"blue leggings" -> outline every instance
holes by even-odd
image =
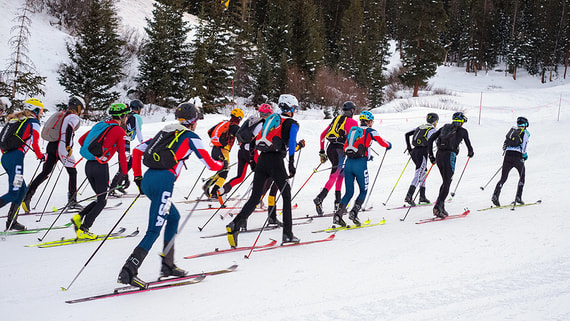
[[[8,192],[0,197],[3,202],[0,202],[2,206],[8,203],[20,204],[24,197],[27,190],[25,182],[22,182],[21,186],[16,186],[13,184],[16,174],[23,175],[24,168],[23,165],[25,153],[19,150],[14,150],[3,154],[1,159],[2,165],[8,175]]]
[[[156,240],[159,236],[163,225],[166,223],[164,235],[164,241],[166,245],[174,236],[177,232],[180,215],[173,203],[171,203],[169,213],[165,213],[164,207],[171,196],[176,178],[169,170],[157,170],[149,169],[145,174],[142,181],[142,191],[151,201],[149,213],[148,230],[138,246],[144,248],[148,253]]]
[[[342,198],[341,201],[342,204],[347,205],[354,193],[354,180],[356,179],[360,192],[357,198],[359,200],[364,201],[366,197],[369,180],[368,172],[367,167],[367,159],[364,157],[353,159],[347,158],[345,162],[344,168],[345,194]]]

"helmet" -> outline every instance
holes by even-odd
[[[362,120],[367,121],[374,120],[374,117],[372,113],[368,111],[362,111],[360,114],[359,120],[364,121]]]
[[[140,110],[144,108],[144,104],[139,100],[137,98],[136,100],[132,100],[129,105],[131,111],[136,111]]]
[[[342,110],[345,111],[354,111],[356,108],[355,104],[351,101],[346,101],[343,105]]]
[[[258,111],[260,113],[266,114],[270,114],[273,113],[273,109],[272,109],[271,105],[264,103],[259,106]]]
[[[296,97],[290,94],[283,94],[279,97],[278,103],[279,109],[280,107],[282,113],[295,112],[295,111],[298,106],[298,101]]]
[[[201,116],[198,110],[193,103],[182,103],[176,108],[175,113],[175,118],[179,120],[181,123],[185,125],[195,123]]]
[[[433,124],[439,120],[439,118],[438,114],[434,113],[428,113],[426,117],[426,121],[430,124]]]
[[[80,97],[76,96],[72,96],[69,100],[68,105],[68,109],[71,110],[76,110],[79,114],[81,111],[81,110],[85,108],[85,104],[84,100]]]
[[[465,116],[463,112],[455,112],[452,117],[452,121],[455,122],[462,123],[467,122],[468,118]]]
[[[44,109],[44,105],[43,104],[39,99],[35,98],[28,98],[24,103],[24,109],[26,109],[35,112],[36,114],[40,112],[39,111]]]
[[[517,118],[517,125],[520,127],[528,127],[529,125],[528,119],[526,117],[522,117],[522,116]]]
[[[125,104],[121,103],[114,103],[116,104],[112,104],[109,110],[109,114],[114,118],[123,116],[124,115],[128,114],[129,110],[127,106]]]
[[[244,116],[244,113],[242,109],[238,108],[234,108],[231,112],[231,116],[235,117],[241,120]]]

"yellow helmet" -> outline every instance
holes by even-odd
[[[24,103],[24,109],[30,110],[31,111],[35,111],[38,109],[42,110],[44,109],[44,105],[43,104],[39,99],[35,98],[28,98]]]
[[[239,108],[232,109],[231,116],[233,116],[240,119],[240,120],[244,118],[244,114],[243,110]]]

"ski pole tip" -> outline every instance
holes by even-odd
[[[248,255],[244,255],[245,260],[246,259],[249,259],[249,256]]]
[[[58,208],[57,210],[57,207],[53,206],[52,209],[53,212],[57,212]]]
[[[63,291],[67,291],[67,288],[63,287],[61,287],[62,292]]]

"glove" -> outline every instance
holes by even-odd
[[[373,161],[374,157],[373,155],[369,155],[368,159],[366,160],[369,161]]]
[[[294,158],[292,154],[289,158],[289,167],[288,165],[289,173],[289,178],[290,178],[294,177],[296,173],[296,169],[294,165]]]
[[[388,144],[389,145],[386,149],[386,150],[390,150],[392,147],[392,145],[389,141]]]
[[[522,156],[523,161],[526,161],[528,158],[527,152],[526,154],[525,152]]]
[[[326,162],[328,158],[324,149],[321,149],[319,152],[320,159],[321,163],[325,163]]]
[[[409,146],[408,148],[407,146],[406,151],[410,156],[412,152],[412,150]]]
[[[142,176],[136,176],[134,179],[134,181],[137,186],[139,190],[139,192],[142,196],[144,193],[142,191],[141,185],[142,181]]]
[[[254,158],[250,159],[249,164],[252,171],[255,171],[256,163],[254,159],[252,159]]]
[[[472,158],[474,156],[474,152],[469,152],[467,156],[470,158]]]
[[[298,142],[296,146],[296,150],[294,151],[299,151],[300,149],[305,147],[305,142],[306,141],[302,140]]]
[[[67,157],[68,156],[69,158],[72,154],[72,146],[66,146],[65,148],[68,153]]]
[[[435,164],[436,163],[436,159],[433,155],[429,155],[429,159],[432,164]]]
[[[37,159],[41,161],[41,162],[45,162],[47,157],[46,155],[48,154],[42,154],[42,156]]]

